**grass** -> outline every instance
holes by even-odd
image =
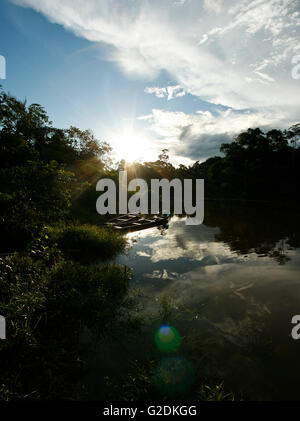
[[[127,243],[125,237],[109,228],[102,228],[95,225],[70,223],[72,224],[61,224],[49,227],[47,229],[49,238],[52,244],[57,244],[60,249],[69,257],[88,261],[99,260],[104,260],[112,258],[125,249]]]
[[[131,364],[128,374],[120,379],[115,379],[112,377],[105,377],[107,392],[107,400],[112,400],[117,398],[122,401],[151,401],[155,402],[168,401],[183,401],[193,402],[206,401],[233,401],[237,400],[234,394],[226,391],[222,382],[212,384],[205,382],[198,381],[192,388],[185,393],[181,393],[172,395],[163,393],[159,391],[156,384],[158,360],[152,360],[145,362],[134,360]],[[172,387],[172,384],[167,385]]]

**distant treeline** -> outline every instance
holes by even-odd
[[[300,123],[284,131],[276,129],[271,130],[265,133],[258,128],[248,130],[237,135],[232,143],[222,144],[220,150],[225,157],[213,157],[202,163],[197,162],[188,168],[180,167],[179,172],[182,177],[190,176],[205,179],[206,197],[219,198],[236,198],[258,200],[297,200],[299,191],[300,149],[297,144],[300,134]]]
[[[297,146],[297,141],[300,135],[300,123],[285,131],[273,130],[263,133],[258,127],[239,134],[232,143],[222,144],[220,151],[225,155],[211,158],[202,163],[198,161],[189,166],[180,165],[176,169],[169,161],[168,150],[164,149],[155,162],[147,162],[128,165],[123,161],[113,165],[110,154],[111,149],[108,143],[97,140],[90,130],[83,131],[75,127],[64,129],[55,128],[43,107],[37,104],[28,105],[0,89],[0,233],[7,249],[8,242],[25,244],[37,235],[44,225],[55,221],[75,219],[85,222],[99,223],[102,219],[96,212],[95,205],[98,194],[95,190],[96,182],[103,177],[110,177],[118,181],[118,170],[126,168],[129,179],[139,177],[149,181],[154,178],[205,178],[205,198],[228,198],[270,200],[297,200],[299,188],[300,150]]]
[[[189,166],[180,165],[176,169],[169,161],[168,150],[164,149],[156,162],[145,162],[141,164],[136,164],[127,170],[131,176],[137,176],[147,180],[160,177],[186,179],[205,179],[205,198],[219,199],[284,200],[292,201],[297,200],[300,184],[300,148],[296,146],[300,135],[300,124],[296,124],[287,130],[274,129],[265,133],[258,128],[248,130],[237,135],[231,143],[225,143],[221,145],[220,151],[224,156],[218,156],[212,157],[203,162],[197,161]]]

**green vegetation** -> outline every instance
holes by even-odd
[[[73,224],[59,224],[48,228],[47,230],[50,240],[53,244],[57,244],[60,249],[67,255],[71,257],[83,260],[103,260],[111,258],[123,251],[126,245],[126,241],[124,237],[115,231],[98,227],[94,225],[83,224],[83,225],[71,223]]]
[[[82,397],[77,389],[78,377],[83,375],[85,364],[83,357],[86,351],[80,343],[80,337],[83,327],[90,330],[96,337],[102,334],[121,313],[126,304],[126,296],[131,273],[128,268],[116,265],[92,266],[64,260],[59,250],[47,246],[47,240],[44,238],[32,245],[32,249],[25,255],[15,254],[0,260],[0,287],[1,291],[0,314],[5,314],[7,321],[7,339],[0,344],[1,360],[0,364],[1,374],[1,383],[0,400],[19,399],[46,399]]]
[[[160,390],[157,388],[156,373],[156,368],[159,361],[151,360],[146,363],[139,361],[132,361],[128,375],[120,380],[117,381],[110,377],[105,378],[107,390],[107,399],[114,399],[117,395],[121,401],[153,401],[170,400],[170,398],[174,401],[182,401],[182,398],[190,402],[205,401],[232,401],[236,400],[235,395],[226,391],[223,383],[211,384],[208,382],[199,381],[194,385],[193,389],[184,394],[179,395],[162,394]]]

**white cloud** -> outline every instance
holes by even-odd
[[[174,3],[175,6],[181,6],[183,5],[188,1],[190,0],[175,0]]]
[[[251,111],[237,112],[231,109],[214,112],[200,110],[193,114],[188,114],[182,111],[168,111],[155,108],[152,112],[152,119],[149,119],[148,132],[158,144],[169,148],[171,155],[177,157],[176,162],[181,162],[181,158],[187,158],[191,160],[203,160],[209,157],[220,154],[219,150],[222,143],[226,143],[231,142],[234,136],[240,132],[249,128],[259,127],[266,131],[275,127],[288,127],[291,123],[296,122],[297,113],[293,113],[290,108],[283,114],[281,110],[249,112]]]
[[[299,86],[291,77],[290,66],[291,57],[299,47],[299,0],[227,0],[220,14],[212,13],[206,9],[220,10],[222,2],[217,0],[180,2],[181,7],[174,7],[174,0],[154,0],[150,1],[114,0],[54,0],[13,0],[18,4],[31,7],[47,16],[50,21],[61,24],[67,29],[93,42],[105,43],[111,47],[109,59],[114,61],[128,74],[141,77],[154,78],[162,70],[166,70],[183,89],[208,101],[237,108],[264,106],[300,106],[300,97],[297,91]],[[261,83],[262,77],[256,77],[255,71],[262,71],[277,83]]]
[[[145,115],[139,116],[135,119],[145,121],[153,119],[152,118],[152,114],[147,114],[149,115]]]
[[[279,116],[273,113],[251,112],[253,113],[247,112],[239,113],[235,112],[231,109],[224,111],[219,111],[217,115],[213,115],[210,111],[199,111],[194,114],[187,114],[181,111],[179,112],[159,110],[160,109],[153,109],[153,121],[151,128],[156,134],[163,137],[167,136],[171,137],[175,137],[179,139],[183,128],[190,127],[189,131],[190,135],[207,134],[218,134],[226,132],[231,133],[237,133],[250,127],[255,127],[259,126],[263,127],[272,126],[278,120]],[[286,117],[288,119],[288,111]]]
[[[168,101],[177,97],[181,97],[185,95],[185,91],[182,89],[180,85],[174,85],[176,86],[158,87],[146,87],[144,91],[149,94],[155,94],[156,97],[161,98],[167,98]]]
[[[206,10],[210,12],[211,11],[216,13],[220,13],[222,11],[223,5],[223,0],[204,0],[204,7]]]
[[[154,95],[158,98],[165,98],[167,96],[167,92],[166,88],[152,87],[146,87],[144,91],[148,94],[156,94]]]

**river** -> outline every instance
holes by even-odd
[[[126,361],[136,358],[156,358],[158,354],[154,342],[154,335],[164,317],[178,331],[182,339],[180,347],[175,354],[185,358],[194,369],[197,375],[207,379],[223,379],[227,390],[242,394],[245,399],[266,400],[299,399],[300,357],[300,342],[291,337],[291,318],[300,313],[300,225],[298,212],[277,209],[273,206],[227,204],[216,202],[206,204],[204,224],[197,226],[187,226],[184,218],[172,216],[167,229],[153,228],[128,235],[129,247],[126,253],[117,257],[116,262],[129,266],[133,271],[132,290],[140,292],[141,313],[145,322],[142,331],[137,338],[131,337],[101,341],[89,379],[90,398],[101,398],[99,378],[103,371],[116,374],[126,369]]]

